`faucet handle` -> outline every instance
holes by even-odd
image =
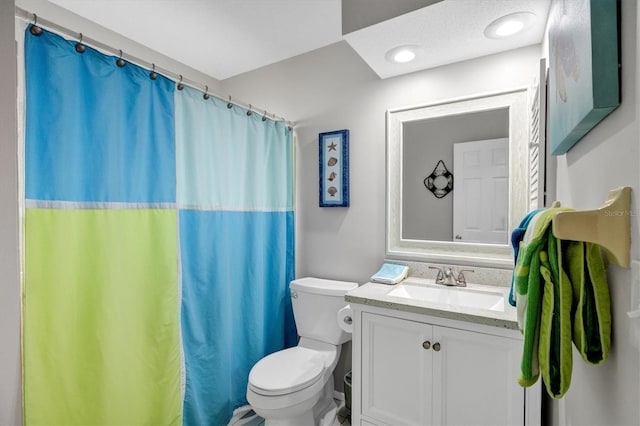
[[[474,270],[470,269],[461,269],[458,273],[458,275],[456,279],[456,284],[459,286],[466,286],[466,278],[464,274],[464,272],[474,272]]]
[[[438,267],[430,266],[429,265],[429,269],[434,269],[438,271],[436,276],[435,281],[438,284],[440,284],[444,282],[444,273],[442,269]]]

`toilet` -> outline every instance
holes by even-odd
[[[338,311],[347,305],[343,296],[349,291],[357,287],[357,283],[321,279],[308,277],[295,280],[290,283],[290,289],[295,321],[300,338],[297,346],[273,353],[258,361],[250,371],[247,390],[247,400],[257,414],[265,419],[265,426],[278,425],[334,425],[337,408],[333,398],[334,387],[333,372],[339,360],[342,344],[351,340],[351,334],[341,328],[338,322]]]

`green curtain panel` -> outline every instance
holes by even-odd
[[[111,424],[116,425],[181,424],[178,278],[175,210],[142,210],[52,209],[30,208],[26,210],[25,255],[24,348],[25,424]]]

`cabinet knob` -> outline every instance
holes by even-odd
[[[430,341],[427,340],[422,343],[423,348],[428,350],[429,348],[430,350],[431,345]]]
[[[437,342],[433,344],[433,350],[436,351],[440,351],[441,347],[440,343],[438,342]]]

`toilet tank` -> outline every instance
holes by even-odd
[[[338,326],[337,312],[347,304],[344,299],[344,295],[349,291],[358,287],[357,283],[352,282],[338,281],[308,277],[294,280],[290,283],[291,298],[296,325],[299,336],[337,345],[347,342],[351,339],[351,334],[344,331]]]

